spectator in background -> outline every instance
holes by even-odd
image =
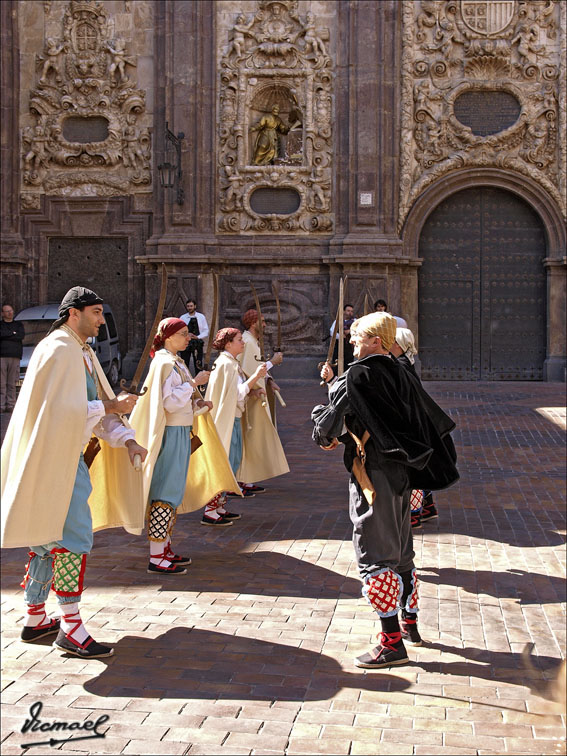
[[[390,314],[387,303],[384,299],[377,299],[374,304],[374,310],[377,312],[386,312]],[[397,328],[408,328],[407,323],[405,319],[399,316],[393,315],[397,323]]]
[[[2,308],[2,319],[0,323],[0,411],[12,412],[16,401],[16,386],[20,373],[20,362],[23,351],[24,327],[22,323],[14,320],[14,311],[11,305],[5,304]]]
[[[345,369],[354,359],[352,344],[350,342],[350,328],[355,319],[353,306],[345,303],[343,311],[344,317],[343,323],[344,327],[344,361]],[[336,340],[333,355],[333,362],[337,361],[338,351],[339,328],[337,329]],[[330,335],[332,339],[336,320],[332,322],[330,329]]]
[[[209,336],[209,327],[205,317],[202,313],[197,312],[195,300],[189,299],[186,303],[186,310],[188,311],[179,317],[186,323],[188,328],[190,340],[187,349],[180,353],[181,357],[190,369],[190,359],[193,358],[193,374],[195,375],[202,369],[204,341]]]

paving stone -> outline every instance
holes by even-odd
[[[21,728],[34,701],[43,701],[42,719],[92,720],[107,714],[108,737],[91,745],[67,743],[61,751],[89,756],[99,753],[214,754],[431,754],[561,754],[565,732],[561,703],[553,700],[553,686],[565,647],[564,566],[564,444],[555,412],[535,410],[564,406],[563,385],[540,383],[427,383],[426,388],[457,422],[456,439],[461,477],[459,485],[434,495],[440,516],[413,533],[421,590],[420,629],[426,642],[421,648],[408,647],[409,666],[368,672],[353,667],[352,658],[373,645],[381,624],[361,596],[347,510],[347,478],[340,455],[320,452],[310,441],[309,411],[325,397],[316,382],[283,384],[289,407],[279,412],[278,425],[293,473],[266,483],[267,493],[239,505],[243,518],[221,534],[199,526],[200,512],[177,518],[175,550],[189,552],[194,560],[188,575],[170,582],[146,575],[147,541],[115,530],[97,533],[87,569],[82,614],[96,637],[116,645],[113,658],[87,661],[55,653],[50,644],[23,645],[18,638],[23,616],[20,583],[27,550],[4,550],[2,564],[3,753],[21,753]],[[522,657],[527,643],[535,644],[529,664]],[[115,553],[128,554],[127,562],[117,567]],[[45,753],[45,747],[29,749],[25,754]]]

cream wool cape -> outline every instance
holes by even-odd
[[[177,510],[178,514],[194,511],[200,508],[222,491],[237,491],[238,487],[223,446],[219,438],[212,418],[208,412],[193,418],[193,433],[198,436],[202,443],[201,447],[191,454],[187,480],[183,500]],[[143,495],[140,500],[139,513],[140,522],[143,526],[153,472],[161,446],[166,423],[166,417],[163,404],[162,385],[174,368],[175,360],[170,353],[159,351],[153,359],[144,385],[149,389],[138,401],[130,417],[130,422],[136,433],[137,441],[149,450],[143,468]]]
[[[253,397],[248,399],[242,419],[243,452],[241,465],[236,475],[237,479],[249,483],[269,479],[289,472],[289,467],[278,434],[260,401]],[[215,362],[215,368],[211,373],[206,395],[207,399],[213,402],[212,416],[219,436],[227,455],[229,454],[233,427],[237,408],[237,391],[239,368],[237,360],[224,351]]]
[[[259,343],[250,331],[246,330],[243,333],[243,339],[245,346],[243,353],[237,358],[242,367],[243,371],[248,379],[254,373],[261,361],[261,353]],[[266,382],[266,378],[262,378],[257,381],[255,388],[261,388],[267,391]],[[272,421],[269,403],[267,402],[264,408],[271,422]]]
[[[84,360],[80,343],[69,333],[61,327],[42,340],[34,350],[6,435],[1,451],[2,546],[10,548],[45,544],[62,539],[64,525],[73,490],[87,414],[87,397]],[[142,478],[131,466],[126,448],[113,448],[101,440],[101,449],[90,471],[93,490],[89,502],[93,518],[93,530],[121,526],[133,534],[136,513],[142,493]],[[95,355],[90,353],[104,400],[114,398],[114,394]]]

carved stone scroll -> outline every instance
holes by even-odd
[[[403,0],[403,75],[401,176],[399,226],[400,230],[414,201],[431,183],[451,170],[475,166],[504,168],[529,176],[545,188],[565,214],[567,210],[565,197],[566,167],[564,139],[559,138],[565,127],[565,73],[559,64],[565,59],[565,4],[547,0]],[[454,102],[464,93],[475,93],[474,101],[490,123],[485,134],[472,130]],[[513,99],[517,100],[518,114],[511,116]],[[498,112],[506,104],[507,112]]]
[[[58,195],[88,194],[102,196],[130,193],[151,184],[151,141],[148,129],[139,123],[139,116],[145,112],[145,92],[137,88],[133,77],[137,61],[128,54],[125,39],[111,37],[108,13],[103,4],[92,0],[71,0],[64,12],[61,38],[47,38],[43,55],[37,57],[37,81],[30,93],[30,111],[36,124],[23,130],[22,174],[24,207],[33,206],[26,196],[39,190]]]
[[[328,47],[329,30],[318,28],[312,14],[299,15],[297,0],[258,0],[256,14],[249,16],[241,13],[236,16],[227,44],[220,57],[217,229],[223,233],[263,233],[302,234],[333,231],[334,223],[331,198],[333,72]],[[294,189],[300,196],[299,208],[291,213],[278,206],[278,191],[273,192],[273,212],[258,213],[251,206],[250,198],[257,188],[275,189]]]

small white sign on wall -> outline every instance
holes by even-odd
[[[364,207],[369,207],[374,205],[374,192],[368,192],[360,191],[359,194],[359,206]]]

